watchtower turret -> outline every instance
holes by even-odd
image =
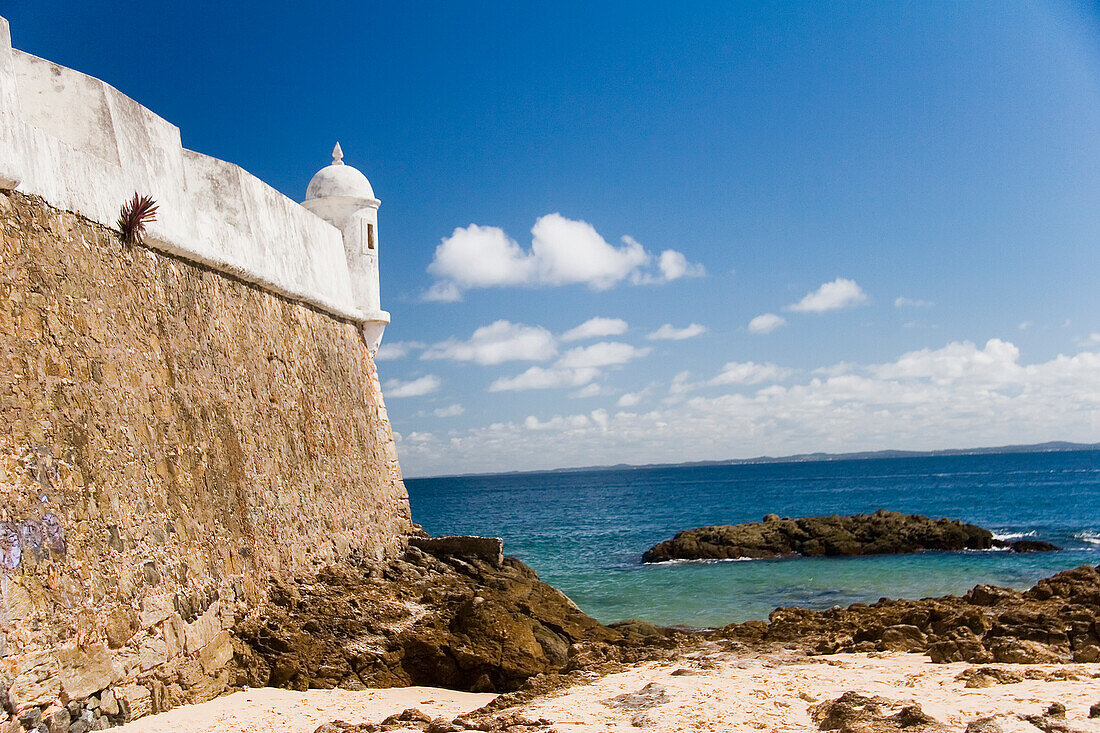
[[[302,205],[340,230],[343,236],[346,259],[356,305],[364,313],[363,334],[372,355],[377,349],[386,326],[390,321],[390,315],[380,306],[379,249],[377,214],[380,204],[369,181],[362,172],[344,163],[340,143],[335,144],[332,163],[315,174],[308,185],[305,199]]]

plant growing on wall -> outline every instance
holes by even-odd
[[[140,196],[135,192],[132,199],[123,204],[117,224],[120,239],[126,244],[143,244],[143,237],[146,225],[156,219],[157,205],[151,196],[146,195]]]

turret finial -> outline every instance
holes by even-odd
[[[332,165],[344,165],[343,160],[342,161],[343,155],[342,150],[338,141],[333,149],[332,156],[333,158]]]

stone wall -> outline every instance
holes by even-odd
[[[70,719],[69,729],[81,733],[81,715],[89,727],[220,694],[234,682],[232,626],[264,603],[266,581],[276,573],[304,571],[348,555],[391,556],[411,527],[409,508],[375,368],[356,325],[173,256],[121,244],[111,230],[18,192],[0,190],[0,633],[0,675],[11,696],[0,701],[26,713]]]

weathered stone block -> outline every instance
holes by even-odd
[[[207,645],[222,629],[222,620],[220,614],[219,603],[214,603],[194,622],[186,626],[186,651],[194,654]]]
[[[120,708],[117,699],[113,690],[109,689],[104,691],[100,697],[100,709],[103,715],[110,717],[119,716]]]
[[[175,604],[172,596],[162,595],[146,597],[142,605],[141,622],[142,628],[150,628],[164,621],[175,612]]]
[[[199,660],[204,670],[209,674],[221,669],[233,658],[233,650],[231,637],[228,631],[222,630],[199,652]]]
[[[123,674],[120,666],[113,661],[105,645],[97,643],[81,647],[64,647],[57,650],[57,656],[62,687],[70,699],[81,699],[93,694],[120,680]]]
[[[147,672],[156,668],[164,664],[168,658],[168,650],[165,640],[157,637],[145,637],[141,642],[137,664],[138,669],[143,672]]]
[[[498,565],[503,561],[503,538],[471,536],[446,535],[438,537],[408,537],[409,545],[434,555],[471,555],[491,561]]]
[[[152,712],[152,697],[150,691],[144,686],[133,684],[119,687],[114,691],[126,721],[136,720]]]
[[[169,659],[176,657],[186,651],[186,624],[177,613],[173,613],[164,623],[162,629]]]
[[[6,601],[8,618],[15,623],[33,620],[41,612],[45,612],[50,605],[46,599],[40,582],[35,577],[22,577],[16,576],[10,580]]]
[[[49,733],[69,733],[69,727],[71,720],[69,712],[65,707],[60,707],[49,714],[46,719],[46,723]]]
[[[133,612],[124,608],[117,608],[109,611],[105,614],[104,627],[105,635],[111,648],[116,649],[125,645],[132,637],[136,630]]]
[[[8,659],[13,666],[13,679],[9,692],[18,710],[26,710],[34,706],[42,706],[53,702],[58,698],[61,687],[57,657],[49,652],[39,652]]]

